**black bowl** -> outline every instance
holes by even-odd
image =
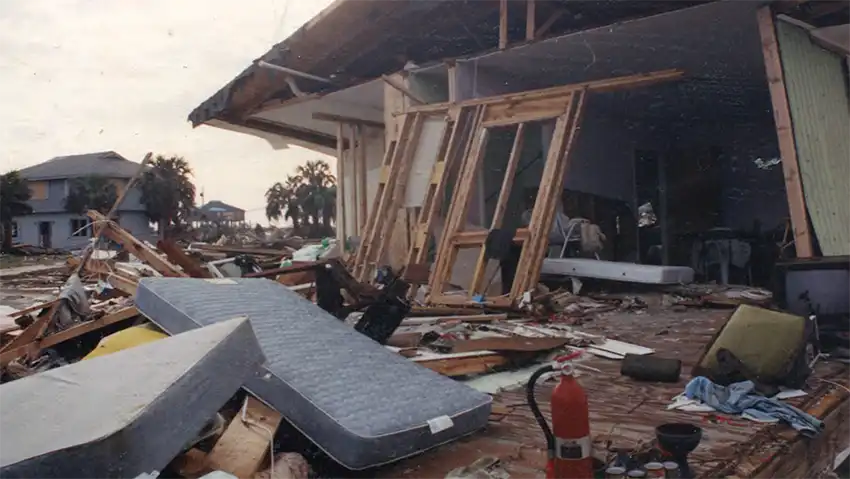
[[[699,444],[702,438],[703,430],[699,427],[691,424],[683,423],[668,423],[656,427],[656,436],[659,446],[667,452],[676,457],[684,457],[695,449]]]

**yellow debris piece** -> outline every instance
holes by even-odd
[[[169,336],[154,326],[152,323],[128,328],[105,337],[99,342],[96,348],[82,359],[85,360],[109,354],[168,337]]]

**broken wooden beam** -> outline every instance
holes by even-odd
[[[6,366],[9,362],[33,351],[37,351],[54,346],[63,342],[118,322],[127,320],[132,318],[138,316],[139,312],[135,307],[129,307],[106,315],[96,320],[85,322],[45,337],[40,340],[19,342],[9,349],[10,344],[0,352],[0,367]],[[43,316],[40,320],[47,316]]]
[[[383,81],[393,88],[400,92],[406,96],[411,100],[416,103],[422,105],[428,103],[419,97],[409,89],[394,79],[387,75],[382,75],[381,77]]]
[[[416,358],[411,359],[418,364],[445,376],[452,377],[491,372],[494,368],[509,364],[509,359],[499,354],[493,353],[469,356],[437,358],[417,361]]]
[[[153,268],[163,276],[174,277],[188,277],[188,275],[167,260],[161,257],[147,245],[140,241],[131,234],[95,210],[90,210],[88,213],[89,218],[104,225],[101,231],[111,240],[119,244],[126,250]]]
[[[165,254],[169,261],[179,266],[192,277],[199,278],[211,278],[212,274],[197,261],[186,254],[183,249],[172,240],[168,239],[162,239],[157,242],[157,248]]]
[[[133,177],[128,182],[106,214],[105,219],[110,220],[123,202],[126,196],[139,180],[147,167],[147,163],[152,159],[152,152],[148,152],[144,157]],[[97,243],[106,225],[102,224],[96,222],[93,226],[93,230],[92,241],[88,248],[85,250],[79,263],[74,271],[75,274],[79,274],[85,267],[87,262],[91,257],[95,249]]]

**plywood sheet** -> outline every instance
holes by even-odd
[[[781,20],[776,22],[776,27],[795,139],[799,166],[807,209],[822,251],[825,256],[850,254],[850,145],[850,136],[846,133],[850,120],[846,82],[843,70],[842,57],[815,44],[806,30]]]

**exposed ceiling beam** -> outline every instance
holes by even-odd
[[[312,130],[296,127],[270,120],[255,117],[251,117],[239,122],[231,120],[228,122],[248,128],[298,140],[328,148],[336,148],[338,139],[334,136]]]

